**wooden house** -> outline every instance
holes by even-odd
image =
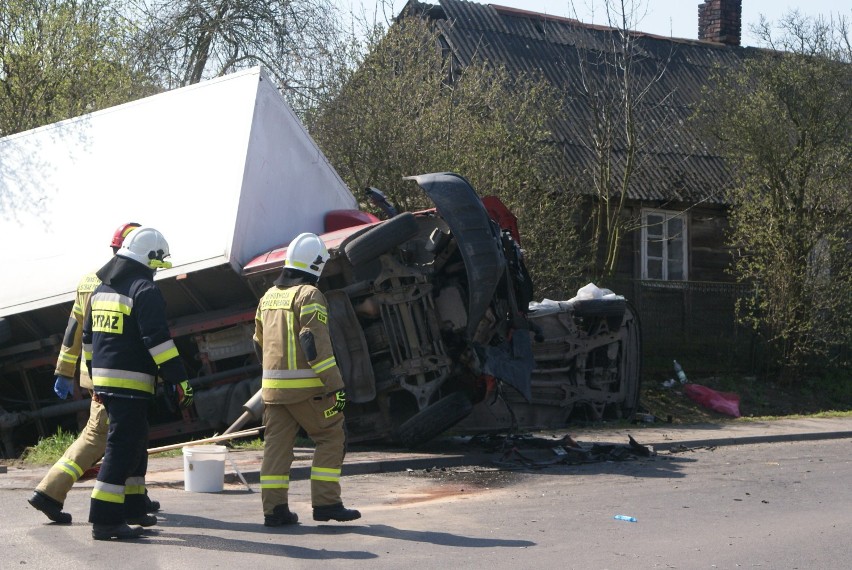
[[[729,342],[743,346],[734,319],[734,304],[741,291],[727,271],[732,255],[725,238],[728,213],[726,194],[735,174],[693,117],[717,71],[733,67],[758,49],[740,47],[741,0],[707,0],[698,6],[698,39],[674,38],[629,31],[634,79],[647,90],[637,108],[637,126],[651,141],[641,152],[626,195],[627,214],[641,221],[640,228],[625,237],[615,272],[621,288],[639,308],[650,346],[670,346],[674,336],[678,352],[707,350],[709,337],[723,342],[714,354],[733,354]],[[565,94],[566,106],[553,112],[550,127],[554,143],[560,146],[564,161],[554,167],[582,173],[595,168],[596,155],[588,146],[595,116],[589,97],[588,84],[612,88],[612,70],[606,63],[625,44],[619,41],[620,30],[559,17],[495,5],[459,0],[436,0],[430,3],[411,0],[399,15],[424,17],[438,29],[444,52],[459,70],[479,57],[514,72],[539,74]],[[613,165],[623,164],[625,149],[617,140],[612,149]],[[589,187],[577,189],[595,199]]]

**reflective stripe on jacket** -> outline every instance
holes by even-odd
[[[82,337],[83,323],[91,295],[101,282],[93,272],[84,276],[79,283],[76,290],[75,300],[63,338],[63,342],[56,364],[55,374],[70,378],[74,378],[82,347]],[[80,386],[91,390],[93,386],[85,366],[80,366]]]
[[[313,285],[304,284],[286,288],[274,286],[268,290],[259,303],[256,316],[255,342],[263,349],[262,399],[265,403],[276,404],[294,403],[315,396],[343,389],[344,385],[334,357],[328,326],[327,304],[324,295]]]

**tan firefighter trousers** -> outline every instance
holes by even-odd
[[[289,475],[294,456],[293,449],[300,425],[316,445],[313,457],[311,475],[311,499],[313,507],[333,505],[341,502],[340,476],[345,453],[344,417],[342,411],[325,418],[325,412],[334,405],[336,395],[332,393],[324,396],[318,396],[293,404],[266,404],[264,412],[264,451],[261,469],[261,492],[264,515],[272,515],[275,506],[288,503]]]
[[[55,463],[35,489],[63,505],[68,492],[76,481],[103,456],[105,451],[108,431],[108,415],[104,406],[92,400],[90,407],[89,418],[86,425],[77,438],[68,448],[62,457]]]

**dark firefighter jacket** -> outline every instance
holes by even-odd
[[[186,371],[170,334],[166,320],[165,301],[158,287],[154,284],[152,271],[139,263],[116,255],[96,275],[103,281],[90,298],[91,309],[86,318],[83,330],[83,350],[91,375],[96,393],[119,396],[147,398],[154,394],[157,375],[170,384],[177,384],[187,379]]]

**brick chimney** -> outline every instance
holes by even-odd
[[[699,31],[698,36],[699,40],[708,41],[734,46],[740,46],[742,19],[742,0],[705,0],[698,8],[698,25]]]

